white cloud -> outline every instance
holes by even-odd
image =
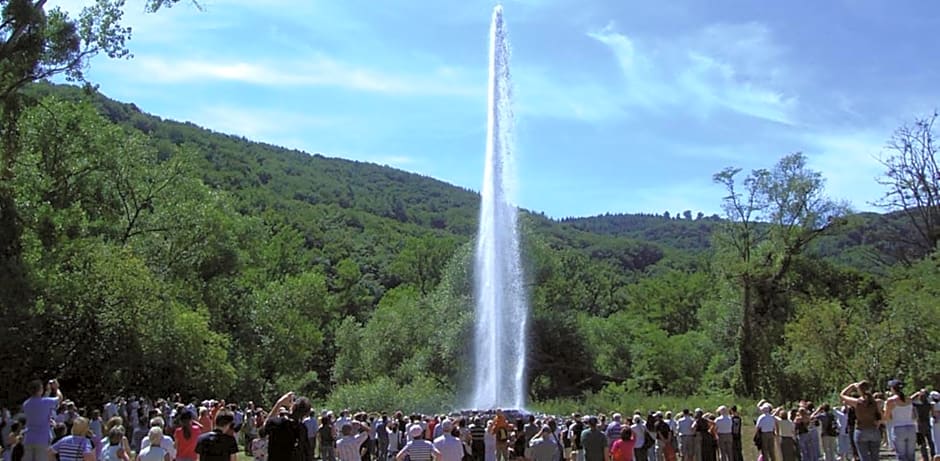
[[[806,146],[804,151],[808,159],[809,166],[821,172],[826,180],[826,190],[831,197],[850,201],[857,210],[873,210],[878,208],[872,204],[882,197],[885,189],[877,183],[877,178],[884,173],[885,167],[878,161],[884,149],[886,136],[890,131],[867,130],[847,130],[822,133],[809,133],[802,135]]]
[[[256,108],[247,108],[228,105],[220,105],[201,108],[189,117],[190,121],[202,126],[221,132],[234,134],[257,140],[265,140],[270,142],[271,137],[300,132],[314,128],[324,128],[338,125],[344,122],[342,118],[330,117],[322,117],[274,109]]]
[[[615,31],[613,25],[588,33],[590,37],[607,46],[614,55],[622,72],[625,85],[619,97],[622,104],[657,112],[681,109],[705,118],[718,110],[724,110],[748,116],[785,124],[795,124],[796,98],[776,89],[785,79],[785,70],[777,63],[781,51],[773,45],[767,28],[755,22],[742,25],[712,25],[700,31],[655,45],[644,42],[640,43],[625,34]]]
[[[102,63],[134,77],[137,81],[161,84],[171,84],[210,81],[228,81],[260,86],[289,86],[308,87],[319,86],[336,87],[367,92],[413,95],[476,96],[484,95],[482,87],[465,82],[460,73],[449,67],[432,69],[425,73],[408,75],[374,70],[353,65],[321,54],[310,58],[272,61],[230,60],[201,60],[192,58],[176,59],[156,55],[139,56],[129,61]]]

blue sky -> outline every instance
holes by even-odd
[[[787,152],[803,151],[826,178],[828,194],[865,211],[884,191],[874,180],[883,170],[878,160],[893,129],[940,106],[940,63],[935,45],[940,3],[931,1],[805,0],[778,2],[734,1],[504,0],[504,10],[512,45],[519,205],[557,217],[590,215],[608,212],[719,212],[722,192],[710,176],[728,165],[748,169],[770,167]],[[492,1],[464,0],[413,1],[201,0],[202,12],[185,3],[156,14],[144,14],[141,1],[131,1],[124,21],[134,29],[131,60],[95,59],[88,75],[106,94],[165,118],[191,121],[211,129],[311,152],[390,165],[478,190],[482,179],[486,108],[487,40]],[[78,0],[52,2],[74,11],[86,2]]]

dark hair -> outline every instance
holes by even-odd
[[[224,427],[234,422],[234,414],[230,411],[226,410],[222,410],[216,415],[215,420],[215,427]]]
[[[309,400],[305,397],[300,397],[294,402],[291,414],[293,418],[298,421],[302,420],[304,418],[310,414],[312,407]]]
[[[633,437],[633,433],[632,429],[628,426],[625,426],[621,431],[620,435],[621,439],[627,441],[632,439]]]
[[[866,405],[871,405],[875,403],[875,399],[871,392],[871,385],[868,381],[864,381],[859,382],[857,388],[860,394],[862,399],[865,401]]]
[[[184,438],[188,440],[192,437],[192,427],[191,423],[192,419],[192,414],[189,410],[184,410],[180,416],[181,428]]]
[[[34,394],[41,393],[44,389],[44,383],[40,380],[34,380],[29,382],[27,386],[27,390],[31,396],[36,395]]]

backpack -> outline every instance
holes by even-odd
[[[507,428],[500,426],[497,430],[495,435],[498,442],[504,442],[508,440],[509,438],[509,434]]]

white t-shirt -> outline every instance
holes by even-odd
[[[444,434],[434,440],[433,446],[441,453],[441,461],[461,461],[464,455],[463,444],[460,440],[449,434]]]
[[[732,430],[732,418],[726,415],[722,415],[715,419],[716,430],[718,434],[731,434]]]
[[[773,415],[764,413],[757,419],[756,426],[757,430],[762,433],[767,432],[773,432],[775,428],[776,423],[776,419]]]

